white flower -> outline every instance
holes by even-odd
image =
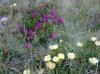
[[[14,2],[13,6],[17,6],[16,2],[15,4]]]
[[[15,3],[9,6],[12,7],[10,8],[17,6],[17,4]]]
[[[54,58],[53,56],[53,61],[56,62],[57,62],[59,61],[59,57],[55,56]]]
[[[1,22],[6,22],[9,18],[5,16],[3,17],[1,17]]]
[[[93,64],[94,64],[94,65],[98,63],[99,61],[97,58],[93,57],[88,59],[90,60],[89,61]]]
[[[83,45],[83,43],[79,42],[75,44],[79,47],[82,47]]]
[[[14,5],[10,5],[11,9],[13,6]]]
[[[68,53],[67,56],[69,59],[74,60],[75,58],[75,54],[73,53]]]
[[[91,39],[92,41],[96,41],[98,39],[96,37],[92,37]]]
[[[100,46],[100,41],[96,41],[95,44],[96,46]]]
[[[64,42],[62,41],[64,40],[59,40],[60,43]]]
[[[65,55],[63,53],[59,53],[58,56],[60,60],[61,58],[61,60],[65,59]]]
[[[30,70],[24,70],[23,74],[31,74]]]
[[[55,50],[59,47],[58,46],[57,44],[53,45],[50,45],[49,48],[51,50]]]
[[[44,61],[45,61],[47,62],[51,60],[51,57],[52,56],[48,55],[44,57]]]
[[[56,67],[55,63],[53,63],[50,61],[46,63],[46,66],[50,69],[54,69]]]

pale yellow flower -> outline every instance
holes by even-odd
[[[96,37],[92,37],[91,39],[92,41],[96,41],[98,39]]]
[[[37,70],[37,73],[39,74],[43,74],[44,70],[45,69],[39,69],[41,70]]]
[[[52,49],[53,45],[50,45],[49,48],[50,50],[54,50]]]
[[[75,44],[79,47],[82,47],[83,45],[83,43],[79,42]]]
[[[57,62],[59,61],[59,57],[55,56],[54,58],[53,56],[53,61],[56,62]]]
[[[64,42],[62,41],[64,40],[59,40],[60,43]]]
[[[45,61],[47,62],[51,60],[51,57],[52,56],[48,55],[44,57],[44,61]]]
[[[23,74],[31,74],[30,70],[24,70]]]
[[[53,45],[53,49],[57,49],[58,47],[58,45]]]
[[[96,46],[100,46],[100,41],[96,41],[95,44]]]
[[[49,48],[51,50],[55,50],[59,47],[58,46],[57,44],[53,45],[50,45]]]
[[[98,63],[99,61],[97,58],[93,57],[88,59],[90,60],[89,61],[93,64],[94,64],[94,65]]]
[[[46,63],[46,66],[50,69],[54,69],[56,67],[55,63],[54,63],[50,61]]]
[[[63,53],[59,53],[58,56],[60,60],[61,58],[61,60],[65,59],[65,55]]]
[[[75,54],[73,53],[68,53],[67,56],[69,59],[74,60],[75,58]]]

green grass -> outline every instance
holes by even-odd
[[[65,1],[67,0],[60,1],[62,0],[53,0],[48,3],[49,2],[46,2],[47,4],[46,8],[49,10],[53,6],[58,9],[57,10],[58,16],[61,15],[59,16],[63,17],[64,23],[64,25],[60,27],[56,28],[53,29],[57,33],[58,37],[54,39],[48,39],[48,41],[43,41],[45,40],[41,38],[39,42],[37,36],[33,41],[34,45],[29,49],[24,48],[25,40],[18,38],[22,36],[18,33],[17,28],[18,23],[22,23],[24,22],[22,19],[24,12],[27,18],[29,15],[27,13],[28,10],[32,10],[39,5],[41,5],[41,3],[35,3],[37,2],[32,3],[28,6],[26,6],[20,1],[11,0],[7,0],[4,4],[1,4],[0,9],[0,16],[2,16],[6,15],[10,16],[9,22],[7,24],[7,28],[4,27],[0,21],[0,74],[22,74],[25,69],[29,69],[33,72],[38,72],[38,70],[44,69],[44,73],[42,74],[88,74],[90,71],[91,73],[96,71],[97,73],[98,74],[100,73],[100,61],[97,65],[93,65],[89,62],[89,58],[94,57],[100,59],[100,47],[97,47],[94,42],[91,41],[91,37],[94,36],[96,36],[100,41],[100,31],[99,33],[100,28],[100,24],[96,24],[92,23],[94,18],[93,16],[98,13],[100,13],[99,10],[100,12],[99,6],[100,4],[93,0],[85,0],[81,2],[81,0],[72,0],[71,3],[67,4],[67,7],[64,2]],[[65,54],[65,58],[62,62],[60,68],[59,66],[58,68],[59,64],[56,64],[56,68],[52,70],[48,69],[46,66],[44,61],[43,60],[45,55],[51,54],[52,57],[56,55],[61,52]],[[74,52],[76,56],[75,60],[71,61],[68,59],[67,54],[69,52]],[[52,51],[48,49],[49,45],[51,45],[52,44],[58,44],[59,48],[55,51]],[[80,42],[84,43],[84,46],[82,47],[81,48],[76,46],[77,41],[78,42]],[[9,6],[14,3],[15,2],[20,5],[16,6],[18,7],[10,8]],[[28,23],[33,20],[30,18],[28,19],[26,20],[25,21],[27,25]],[[61,43],[58,41],[62,39],[64,41]],[[52,29],[52,28],[48,26],[47,28],[50,29]],[[41,32],[41,37],[44,36]],[[1,27],[2,29],[4,31],[1,31]]]

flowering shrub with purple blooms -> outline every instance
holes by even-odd
[[[19,33],[23,36],[23,40],[24,38],[26,42],[25,47],[28,48],[31,46],[30,43],[34,42],[34,37],[38,38],[38,41],[42,40],[43,41],[47,41],[47,39],[56,38],[57,36],[57,35],[54,29],[55,28],[57,29],[59,27],[61,28],[63,25],[63,18],[58,16],[57,11],[56,13],[56,9],[52,8],[51,10],[47,10],[46,8],[40,7],[41,8],[37,8],[33,10],[28,12],[25,14],[24,13],[23,22],[18,24],[18,29]]]

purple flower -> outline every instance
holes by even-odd
[[[55,15],[50,15],[50,16],[52,19],[56,17]]]
[[[43,24],[39,22],[37,24],[39,27]]]
[[[17,27],[19,31],[22,29],[22,25],[20,23]]]
[[[29,34],[32,35],[33,33],[32,29],[31,31],[30,29]]]
[[[25,43],[25,48],[31,48],[29,47],[33,44],[30,43],[27,43],[26,45]]]
[[[55,18],[57,14],[55,8],[51,8],[53,9],[50,11],[50,16],[51,18]]]
[[[40,28],[36,25],[33,27],[36,29]]]
[[[24,30],[25,33],[28,33],[29,31],[26,27]]]
[[[37,11],[33,11],[32,13],[34,16],[37,15]]]
[[[55,15],[56,17],[57,13],[55,8],[52,8],[52,10],[50,12],[51,15]]]
[[[43,16],[44,18],[48,18],[48,15],[44,14]]]
[[[43,24],[39,22],[33,27],[36,29],[37,29]]]
[[[47,30],[43,30],[41,31],[45,33],[46,31]]]
[[[64,20],[60,17],[58,18],[57,19],[58,22],[62,22]]]
[[[58,36],[54,33],[50,33],[52,34],[48,34],[47,37],[50,38],[54,38]]]
[[[44,22],[48,21],[47,20],[47,18],[43,17],[42,20]]]
[[[30,40],[30,36],[28,36],[27,35],[26,40]]]
[[[53,20],[52,22],[53,24],[57,24],[57,20]]]

